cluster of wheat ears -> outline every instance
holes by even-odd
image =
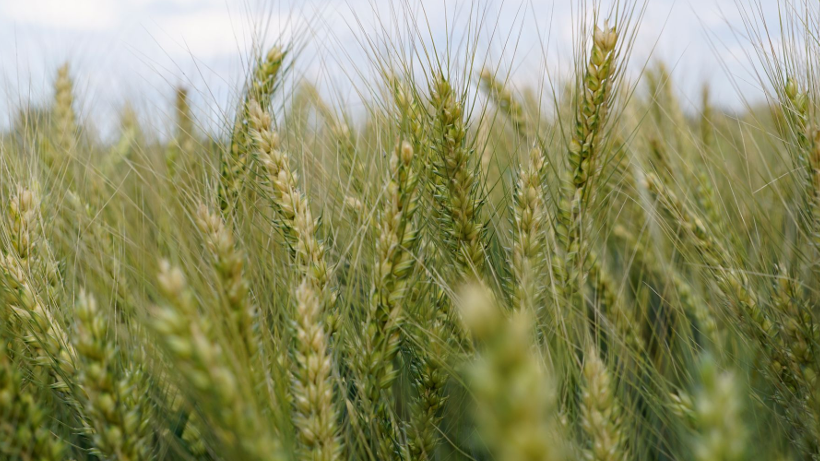
[[[417,46],[372,54],[378,80],[367,85],[364,116],[350,113],[293,73],[297,47],[282,43],[256,57],[230,122],[215,132],[198,124],[185,89],[177,89],[172,137],[140,125],[138,114],[125,107],[116,139],[102,141],[79,115],[68,65],[57,71],[53,101],[48,107],[22,107],[0,139],[0,454],[2,460],[577,460],[820,460],[820,329],[820,134],[820,25],[817,1],[783,1],[776,36],[756,9],[740,6],[763,98],[731,114],[714,108],[707,91],[694,110],[682,110],[670,74],[661,63],[630,70],[630,54],[644,6],[626,3],[580,15],[574,75],[555,86],[549,99],[515,87],[490,66],[478,65],[473,45],[443,51]],[[420,38],[423,24],[407,22]]]

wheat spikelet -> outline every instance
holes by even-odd
[[[384,211],[381,218],[379,239],[376,246],[377,260],[371,318],[380,339],[373,344],[383,357],[387,369],[376,373],[385,373],[377,382],[381,388],[387,387],[395,377],[395,372],[391,370],[389,364],[396,355],[398,343],[398,334],[397,329],[403,319],[402,304],[408,294],[410,278],[414,271],[415,261],[413,252],[416,247],[418,236],[413,220],[417,205],[416,183],[418,179],[412,165],[414,155],[412,146],[407,142],[402,142],[393,154],[390,161],[391,177],[387,187],[387,194]]]
[[[255,357],[257,350],[257,339],[253,329],[255,314],[255,309],[248,298],[249,285],[243,274],[243,270],[245,255],[237,249],[232,233],[225,225],[221,217],[215,213],[211,213],[205,205],[200,205],[197,212],[196,221],[198,227],[205,237],[207,248],[213,261],[214,267],[221,284],[220,288],[228,306],[232,330],[242,342],[248,358]]]
[[[652,250],[647,245],[640,242],[635,238],[634,234],[621,225],[616,225],[613,229],[612,234],[626,243],[629,250],[629,254],[634,257],[636,263],[644,266],[659,277],[668,278],[678,297],[683,311],[696,320],[698,329],[703,332],[713,345],[720,345],[722,340],[716,319],[702,298],[697,294],[692,286],[681,274],[677,269],[659,261]]]
[[[0,347],[0,455],[3,459],[16,460],[34,460],[53,461],[62,460],[67,455],[66,444],[55,434],[50,431],[50,420],[47,410],[38,401],[38,395],[30,384],[27,388],[23,384],[22,367],[11,360],[5,338]]]
[[[645,345],[641,333],[641,322],[633,310],[628,307],[615,282],[611,277],[610,273],[597,256],[593,252],[588,259],[588,273],[604,311],[614,325],[615,338],[623,340],[628,348],[635,351],[645,351]]]
[[[517,311],[511,320],[504,320],[490,293],[480,286],[465,287],[461,297],[462,315],[468,327],[480,345],[478,356],[469,366],[469,385],[475,398],[474,414],[481,438],[496,459],[515,461],[534,460],[565,460],[565,449],[558,433],[559,424],[556,417],[556,405],[549,381],[531,348],[532,326],[532,314],[528,311]]]
[[[327,307],[332,305],[332,296],[328,292],[328,270],[324,254],[324,247],[317,238],[317,222],[312,216],[307,199],[300,191],[296,182],[295,174],[291,172],[287,155],[279,149],[277,135],[271,131],[271,117],[253,100],[250,105],[251,135],[257,146],[257,155],[271,181],[274,206],[303,281],[297,292],[297,330],[296,339],[298,354],[293,368],[294,382],[293,388],[295,408],[300,415],[295,423],[301,434],[301,442],[307,449],[306,459],[337,459],[341,450],[335,431],[337,416],[333,407],[333,388],[329,373],[330,359],[325,348],[326,321],[333,322]],[[329,331],[334,331],[331,324]],[[321,389],[322,395],[316,394]]]
[[[660,204],[669,211],[685,230],[691,235],[698,252],[704,260],[707,266],[714,275],[722,292],[736,308],[736,314],[749,322],[755,334],[764,337],[770,335],[772,328],[772,324],[758,302],[757,294],[749,288],[749,282],[747,277],[744,273],[733,268],[732,262],[728,260],[728,253],[714,238],[701,219],[653,174],[649,173],[645,177],[645,187],[658,198]]]
[[[786,270],[785,265],[780,264],[780,273],[775,286],[774,306],[780,315],[779,329],[783,338],[783,346],[789,349],[789,356],[802,367],[816,367],[814,346],[820,339],[820,333],[811,316],[809,307],[804,305],[794,278],[790,276]],[[816,375],[816,371],[810,372]]]
[[[66,192],[65,200],[70,207],[66,210],[71,212],[71,218],[77,222],[68,225],[81,224],[86,231],[81,236],[88,246],[101,249],[102,264],[101,277],[106,288],[112,287],[116,295],[117,308],[130,314],[133,313],[134,306],[131,291],[131,286],[126,276],[125,269],[114,244],[114,237],[110,231],[104,227],[104,223],[98,217],[97,213],[89,204],[84,202],[79,195],[70,190]]]
[[[811,142],[812,144],[808,159],[808,175],[809,179],[807,188],[808,214],[810,222],[808,223],[810,236],[816,248],[820,248],[820,129],[815,129],[811,136]]]
[[[482,273],[484,265],[484,245],[483,240],[484,226],[481,222],[479,186],[475,179],[476,172],[472,157],[472,152],[466,144],[467,129],[464,118],[463,107],[449,81],[442,74],[436,74],[432,84],[431,104],[434,111],[432,139],[436,155],[433,163],[435,191],[434,195],[442,221],[440,225],[444,233],[449,250],[457,262],[457,268],[462,277],[473,277]]]
[[[52,366],[58,386],[63,389],[67,387],[61,375],[71,375],[74,370],[73,363],[74,351],[63,328],[43,302],[42,293],[34,283],[33,275],[45,269],[47,276],[54,264],[49,257],[49,250],[46,243],[40,236],[40,205],[38,197],[33,190],[18,186],[16,193],[9,201],[8,214],[10,246],[0,253],[0,268],[4,276],[3,281],[6,288],[15,294],[14,302],[8,305],[25,341],[31,345],[35,360],[39,365]]]
[[[340,459],[341,449],[337,434],[336,423],[338,419],[333,404],[333,388],[330,376],[331,370],[331,359],[327,351],[327,341],[321,321],[322,310],[318,296],[307,276],[296,290],[297,306],[295,316],[297,342],[293,389],[295,411],[294,422],[304,451],[299,459],[325,461]]]
[[[336,146],[338,158],[341,160],[344,171],[349,177],[349,183],[353,193],[360,197],[365,197],[366,178],[367,174],[363,160],[357,150],[355,133],[351,130],[348,122],[335,114],[331,107],[323,100],[316,87],[305,82],[302,87],[307,92],[311,102],[323,119]]]
[[[750,337],[755,338],[756,346],[763,356],[764,362],[761,367],[762,374],[777,388],[793,388],[798,385],[792,360],[789,356],[788,348],[778,344],[775,324],[772,319],[772,314],[764,309],[758,294],[753,288],[746,274],[734,268],[726,250],[717,242],[698,217],[652,174],[645,177],[647,189],[658,197],[659,202],[673,214],[681,225],[693,239],[694,245],[706,264],[720,291],[740,321],[743,329]],[[798,417],[788,417],[789,423],[800,433],[812,428],[806,428],[803,403],[798,403]],[[793,409],[786,407],[788,415]],[[790,389],[789,393],[796,392]]]
[[[447,400],[445,386],[449,378],[447,363],[451,354],[451,340],[455,337],[453,328],[457,326],[450,299],[437,283],[428,279],[427,290],[420,285],[409,301],[422,306],[415,315],[413,328],[402,328],[402,341],[410,355],[409,359],[410,379],[414,394],[409,404],[409,418],[404,427],[406,445],[394,451],[405,459],[424,460],[434,459],[437,446],[441,437],[439,426],[443,417],[442,411]],[[434,133],[423,104],[409,82],[391,74],[388,81],[395,110],[395,121],[400,131],[412,148],[419,171],[416,176],[429,175],[436,167],[435,148],[432,144]],[[418,249],[419,255],[429,254],[434,247],[431,235],[423,234],[412,245]],[[422,201],[421,195],[429,193],[435,195],[443,186],[434,178],[425,184],[428,190],[419,190],[417,200]],[[415,299],[419,293],[424,293],[422,299]],[[404,255],[411,256],[412,252],[407,251]]]
[[[276,87],[277,78],[286,54],[279,46],[272,47],[264,58],[260,59],[255,68],[243,102],[237,116],[228,152],[224,153],[220,165],[219,202],[222,209],[233,209],[244,186],[250,168],[252,151],[251,142],[251,125],[250,116],[251,108],[254,103],[265,109],[270,104],[273,93]]]
[[[57,77],[55,81],[54,120],[54,127],[57,138],[57,144],[62,152],[57,155],[67,155],[73,146],[74,141],[77,129],[76,118],[73,106],[74,101],[73,88],[73,83],[70,77],[68,63],[66,63],[58,69]],[[57,159],[51,159],[50,164],[56,166],[54,163]]]
[[[93,297],[81,291],[75,308],[76,322],[75,333],[72,338],[81,365],[78,371],[77,383],[86,395],[86,412],[90,424],[94,430],[93,438],[95,447],[104,458],[130,461],[150,459],[149,447],[147,410],[140,405],[141,399],[132,400],[128,398],[134,384],[117,369],[118,350],[112,342],[106,323],[107,319],[99,310]]]
[[[191,167],[190,162],[196,148],[196,140],[194,132],[194,124],[189,103],[188,90],[182,87],[177,87],[175,98],[176,131],[173,142],[169,146],[165,159],[166,166],[170,177],[175,178],[181,172],[190,173]]]
[[[582,427],[589,441],[588,447],[584,450],[584,457],[591,461],[614,461],[627,459],[627,454],[625,436],[623,432],[621,407],[614,392],[609,371],[594,347],[586,353],[583,367],[584,385],[581,397]]]
[[[307,199],[298,187],[296,174],[291,170],[287,153],[280,150],[278,135],[271,130],[271,118],[256,101],[251,101],[250,108],[251,135],[257,147],[256,155],[265,169],[271,184],[273,205],[279,218],[278,222],[293,253],[301,273],[310,278],[315,284],[314,288],[321,293],[325,290],[328,280],[328,268],[324,256],[324,247],[316,237],[317,222],[312,216]]]
[[[16,194],[10,198],[8,205],[9,235],[11,247],[19,265],[27,271],[32,270],[32,262],[38,249],[37,227],[39,219],[39,198],[33,190],[17,185]]]
[[[423,104],[417,100],[417,96],[413,91],[408,84],[397,77],[391,75],[389,81],[389,85],[391,89],[391,94],[396,111],[396,120],[403,134],[408,138],[412,145],[417,156],[421,156],[421,164],[426,164],[429,159],[427,155],[430,149],[426,143],[427,129]]]
[[[266,430],[255,408],[245,399],[233,369],[221,347],[208,337],[210,327],[197,311],[193,296],[180,269],[173,267],[166,261],[161,261],[158,278],[159,287],[165,301],[164,305],[155,309],[151,325],[171,359],[175,372],[181,376],[188,387],[184,390],[191,394],[194,403],[200,408],[209,425],[209,430],[225,448],[243,459],[260,460],[281,460],[278,444]]]
[[[794,78],[788,77],[783,88],[783,102],[782,102],[784,114],[799,149],[806,151],[811,147],[811,139],[807,130],[808,124],[809,96],[806,92],[801,92],[797,82]],[[807,160],[805,152],[799,152],[800,158],[799,159],[804,165]]]
[[[816,249],[820,249],[820,130],[811,124],[809,113],[811,100],[807,92],[801,91],[800,86],[794,78],[789,77],[782,88],[781,105],[787,127],[792,143],[789,147],[793,152],[795,166],[805,172],[806,201],[807,211],[800,211],[812,242]]]
[[[542,185],[545,163],[542,150],[535,148],[530,151],[529,159],[526,167],[522,167],[519,173],[513,210],[514,222],[514,242],[512,250],[512,264],[514,280],[514,305],[520,310],[534,310],[540,294],[537,279],[544,269],[544,250],[548,235],[548,212],[544,203],[545,192]]]
[[[498,80],[493,72],[486,68],[481,71],[479,76],[480,82],[484,87],[487,92],[499,108],[510,120],[516,133],[520,136],[525,137],[532,134],[532,128],[530,127],[523,108],[520,103],[508,89],[504,82]]]
[[[719,371],[713,360],[705,359],[701,366],[701,379],[702,387],[693,400],[693,415],[697,434],[694,441],[693,452],[697,461],[731,461],[744,459],[746,432],[742,421],[740,395],[735,376],[729,371]]]
[[[334,295],[329,292],[329,275],[323,245],[317,238],[317,220],[313,218],[307,198],[299,191],[295,175],[290,169],[287,154],[279,150],[278,136],[271,129],[271,117],[254,101],[250,102],[251,135],[257,148],[257,157],[264,168],[271,183],[273,205],[278,217],[278,222],[292,251],[302,282],[297,292],[296,347],[300,352],[293,367],[294,383],[293,388],[295,409],[301,415],[295,423],[301,435],[302,444],[307,447],[306,457],[316,456],[322,459],[336,459],[340,454],[340,444],[335,434],[336,414],[333,408],[333,387],[329,377],[330,358],[327,354],[325,340],[326,331],[334,332],[334,314],[327,309],[333,305]],[[318,395],[313,392],[318,389],[327,394]]]
[[[584,195],[586,185],[594,168],[594,163],[602,159],[598,158],[602,145],[601,132],[605,126],[612,101],[614,78],[617,74],[615,66],[616,48],[618,34],[615,28],[610,28],[605,24],[602,30],[596,26],[593,37],[593,45],[582,88],[580,107],[576,113],[575,130],[569,146],[569,163],[573,173],[573,183],[577,194]]]
[[[773,346],[779,352],[772,355],[771,373],[778,377],[786,389],[774,397],[785,401],[787,416],[790,422],[800,429],[804,444],[809,447],[819,446],[820,408],[815,387],[818,374],[818,363],[814,352],[820,336],[811,314],[811,310],[802,298],[793,278],[788,273],[784,264],[779,266],[779,275],[775,283],[773,297],[774,308],[777,315],[777,328],[778,334]]]
[[[393,97],[400,117],[399,121],[403,131],[409,133],[417,148],[421,164],[429,164],[427,183],[432,199],[445,255],[430,253],[439,249],[435,236],[428,235],[420,252],[438,261],[448,257],[456,262],[457,279],[474,279],[482,276],[485,254],[483,238],[484,226],[480,221],[480,187],[474,176],[478,170],[473,163],[473,152],[466,144],[467,134],[462,105],[448,80],[442,74],[436,74],[431,86],[431,101],[432,117],[424,123],[420,115],[421,107],[407,87],[396,80],[393,84]],[[447,400],[444,389],[449,377],[447,363],[453,355],[453,349],[471,350],[471,344],[446,289],[436,280],[428,279],[428,297],[416,318],[423,327],[411,329],[417,341],[424,341],[425,347],[410,347],[412,354],[410,366],[415,397],[410,406],[410,419],[407,425],[407,455],[412,459],[434,459],[437,445],[441,437],[438,427],[442,420],[442,410]]]
[[[710,89],[708,85],[704,85],[701,94],[702,107],[701,108],[700,129],[701,143],[707,150],[713,148],[715,144],[715,130],[713,129],[714,119],[714,113],[710,99]]]
[[[407,429],[408,449],[411,459],[423,461],[435,459],[435,450],[440,438],[439,426],[442,420],[442,410],[448,399],[444,391],[449,375],[446,365],[446,361],[450,354],[446,339],[452,336],[448,319],[438,311],[432,309],[432,317],[426,323],[428,329],[423,333],[431,339],[429,345],[415,353],[415,358],[410,365],[412,373],[412,383],[417,395],[411,405],[411,414]],[[435,297],[438,304],[445,302],[443,292]]]
[[[557,280],[554,289],[559,298],[568,299],[576,298],[579,291],[581,274],[579,264],[584,255],[583,241],[584,225],[582,221],[589,196],[588,184],[597,168],[597,163],[602,161],[601,157],[605,142],[604,133],[613,96],[615,79],[618,74],[615,61],[618,36],[616,28],[610,28],[605,24],[603,29],[596,26],[593,36],[593,44],[586,70],[581,86],[572,137],[569,143],[568,161],[570,171],[566,189],[558,202],[555,231],[560,250],[552,259],[553,272]]]
[[[391,387],[398,374],[394,364],[401,337],[399,328],[406,318],[404,310],[405,298],[409,295],[411,279],[414,274],[418,235],[414,223],[414,215],[418,202],[416,187],[419,178],[413,168],[413,148],[409,142],[403,141],[392,153],[390,161],[390,178],[386,187],[385,207],[380,219],[378,239],[376,245],[376,256],[373,293],[365,331],[364,353],[360,367],[364,384],[364,393],[370,404],[376,406],[371,417],[378,417],[384,427],[379,430],[389,435],[393,432],[388,405],[392,397]],[[383,438],[381,445],[382,456],[388,456],[395,451],[390,445],[390,438]]]

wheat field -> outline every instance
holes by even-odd
[[[685,110],[662,55],[645,63],[630,59],[646,3],[624,0],[609,6],[579,1],[572,72],[539,97],[536,88],[515,86],[505,68],[480,61],[472,41],[432,50],[419,45],[428,25],[408,20],[406,42],[370,49],[371,79],[355,89],[366,102],[358,115],[297,74],[300,43],[264,43],[253,56],[229,117],[215,129],[200,125],[190,105],[190,88],[176,88],[170,137],[125,106],[113,137],[100,137],[77,112],[77,75],[70,62],[55,70],[50,102],[21,104],[0,141],[0,460],[592,460],[818,460],[820,451],[820,290],[820,6],[813,0],[779,0],[777,24],[763,18],[753,2],[738,1],[760,93],[740,110],[723,110],[705,88],[695,110]]]

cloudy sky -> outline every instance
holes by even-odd
[[[512,72],[514,84],[532,84],[544,75],[545,64],[559,68],[568,62],[573,41],[572,1],[558,0],[273,0],[0,0],[0,89],[0,123],[4,123],[21,100],[45,101],[50,97],[52,77],[58,64],[69,61],[78,86],[78,109],[84,114],[93,114],[100,126],[128,99],[143,113],[159,116],[167,111],[175,86],[182,84],[196,89],[194,101],[203,119],[216,120],[234,96],[254,37],[261,37],[266,46],[296,33],[305,47],[295,74],[338,88],[368,66],[362,38],[383,28],[398,29],[393,19],[402,5],[409,5],[416,17],[426,19],[434,42],[443,42],[449,33],[457,36],[467,30],[467,16],[484,17],[479,47],[489,60]],[[744,30],[738,6],[754,0],[649,0],[635,47],[633,62],[639,65],[653,55],[673,68],[678,93],[695,104],[702,84],[710,83],[719,102],[728,107],[739,107],[738,89],[752,100],[759,91],[748,77],[748,45],[737,35]],[[777,14],[775,0],[759,0],[768,16]],[[354,91],[340,96],[354,101]],[[727,75],[725,63],[732,67],[732,75]]]

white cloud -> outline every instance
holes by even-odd
[[[127,0],[136,7],[145,7],[160,6],[167,7],[172,4],[175,7],[192,7],[201,6],[204,4],[220,4],[219,0]]]
[[[82,30],[106,30],[114,28],[120,20],[121,6],[118,2],[107,0],[3,0],[0,4],[3,13],[11,22],[55,29]]]
[[[244,36],[244,29],[247,25],[248,17],[238,14],[230,14],[226,11],[219,11],[215,9],[209,9],[189,14],[179,14],[160,18],[157,22],[159,30],[156,38],[163,50],[172,54],[189,53],[199,59],[217,57],[236,53],[243,48]]]

